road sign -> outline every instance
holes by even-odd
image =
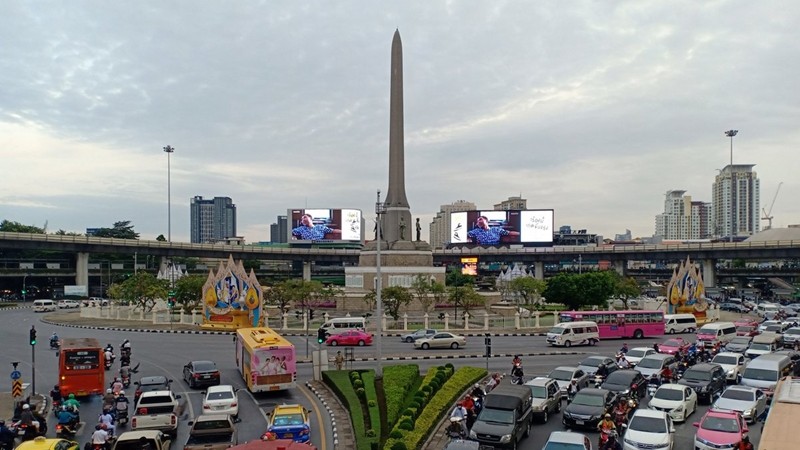
[[[12,371],[10,376],[12,380],[19,380],[21,377],[22,376],[20,371],[16,370],[15,370],[13,371]]]
[[[14,398],[20,398],[22,395],[23,389],[22,384],[22,380],[20,379],[15,379],[12,383],[12,387],[11,391]]]

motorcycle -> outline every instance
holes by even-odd
[[[113,362],[113,358],[111,359],[106,359],[104,363],[104,367],[106,371],[110,370],[112,366]]]
[[[464,426],[463,426],[462,422],[464,419],[460,417],[450,417],[450,423],[447,427],[445,431],[446,435],[452,439],[466,439],[467,437]]]
[[[130,377],[128,376],[124,376],[120,378],[124,388],[127,389],[130,387]]]
[[[605,377],[604,377],[601,375],[594,375],[593,381],[595,389],[596,388],[600,388],[604,381]]]
[[[56,425],[56,437],[71,440],[75,438],[76,432],[77,424],[62,424],[60,423]]]
[[[38,436],[39,434],[34,426],[29,426],[18,421],[13,423],[10,428],[16,435],[18,439],[23,442],[27,441],[32,440]]]
[[[659,386],[653,383],[648,383],[647,390],[648,395],[651,399],[654,396]]]
[[[603,430],[600,434],[599,441],[598,450],[617,450],[621,448],[621,447],[618,441],[618,434],[616,430]]]
[[[60,341],[58,340],[50,340],[49,345],[50,343],[50,349],[53,350],[59,350],[60,348]]]

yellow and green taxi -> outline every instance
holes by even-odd
[[[58,438],[47,438],[39,436],[32,440],[26,441],[17,446],[14,450],[79,450],[79,445],[77,442]]]
[[[296,404],[277,405],[269,415],[267,430],[262,436],[262,440],[291,439],[296,442],[304,443],[309,441],[310,437],[310,424],[308,414],[309,411],[300,405]]]

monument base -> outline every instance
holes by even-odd
[[[387,242],[383,241],[381,245],[380,259],[381,263],[381,279],[383,287],[396,286],[411,287],[415,278],[419,275],[426,277],[431,282],[445,283],[446,267],[433,267],[433,259],[431,247],[428,243],[421,241],[403,241]],[[375,240],[365,244],[360,254],[358,266],[354,267],[345,267],[345,292],[365,292],[374,289],[377,272],[376,268],[377,258],[377,246]]]

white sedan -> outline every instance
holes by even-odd
[[[637,365],[641,360],[643,358],[649,355],[656,353],[654,349],[650,347],[634,347],[629,350],[624,356],[631,366]]]
[[[761,411],[766,410],[766,396],[762,390],[751,387],[741,386],[729,386],[714,403],[711,407],[712,410],[723,411],[735,411],[740,413],[745,420],[751,423],[755,422]]]
[[[629,420],[626,430],[624,434],[623,445],[623,450],[638,450],[642,448],[662,449],[673,450],[675,428],[669,415],[666,412],[647,409],[638,409]]]
[[[686,420],[688,416],[696,411],[698,400],[696,392],[690,387],[677,384],[664,384],[659,387],[654,394],[649,403],[650,408],[668,413],[672,419],[677,422],[682,422]]]
[[[203,405],[203,414],[226,414],[231,415],[235,420],[238,416],[238,402],[237,393],[238,389],[234,389],[231,385],[218,385],[214,386],[210,386],[204,394]]]
[[[456,349],[460,347],[464,347],[466,344],[466,337],[447,332],[440,332],[428,338],[423,338],[419,339],[414,342],[414,347],[423,349],[436,348],[449,348]]]

